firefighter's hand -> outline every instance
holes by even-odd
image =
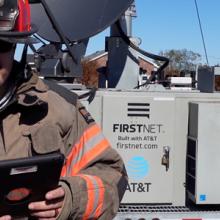
[[[1,215],[0,220],[11,220],[13,218],[11,216],[7,215],[6,216],[2,216]]]
[[[29,204],[29,206],[28,206],[31,212],[30,214],[38,219],[46,219],[44,220],[49,219],[51,220],[56,219],[56,218],[60,213],[62,209],[64,200],[65,192],[63,188],[61,187],[60,187],[56,189],[48,192],[45,197],[45,201],[35,202]]]

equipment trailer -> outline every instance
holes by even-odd
[[[62,85],[77,93],[82,97],[82,101],[100,126],[112,145],[120,154],[124,160],[129,177],[129,184],[115,220],[129,219],[140,220],[161,220],[165,219],[180,220],[203,220],[220,219],[220,162],[219,158],[220,154],[219,140],[220,128],[220,93],[214,92],[214,74],[210,69],[202,70],[198,77],[197,87],[193,87],[192,79],[184,78],[171,78],[168,84],[169,88],[164,88],[158,80],[163,70],[168,64],[168,59],[145,52],[138,47],[139,42],[137,38],[131,38],[131,17],[136,16],[134,2],[130,0],[92,0],[88,1],[76,0],[57,1],[31,0],[32,4],[33,20],[39,27],[38,35],[49,43],[42,41],[43,46],[34,52],[34,62],[31,67],[39,70],[44,78],[77,82],[82,70],[80,63],[81,59],[84,55],[89,38],[111,25],[111,37],[106,38],[106,49],[108,53],[108,61],[107,72],[99,77],[99,84],[101,89],[89,91],[79,84],[71,83]],[[164,62],[162,66],[158,67],[155,73],[148,79],[144,77],[145,85],[140,86],[139,67],[137,61],[140,54]],[[89,95],[89,99],[85,98],[85,92]]]
[[[197,91],[185,92],[173,92],[169,90],[161,92],[137,91],[132,90],[128,91],[104,91],[97,91],[96,95],[92,103],[84,102],[87,107],[96,120],[101,126],[104,133],[123,158],[130,178],[129,184],[117,217],[115,219],[151,219],[155,218],[164,219],[220,219],[220,208],[219,204],[220,192],[218,187],[220,184],[219,170],[220,164],[219,158],[220,152],[218,136],[220,129],[220,93],[201,93]]]

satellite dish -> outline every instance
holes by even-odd
[[[62,29],[66,37],[70,41],[79,41],[90,37],[102,31],[108,27],[116,21],[126,10],[131,4],[134,0],[46,0],[47,4],[54,16],[57,22]],[[37,25],[39,29],[38,34],[44,39],[51,42],[61,42],[56,32],[53,28],[44,10],[43,6],[39,3],[34,3],[36,4],[31,4],[32,15],[32,19],[33,23]]]

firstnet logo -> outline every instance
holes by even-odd
[[[150,104],[148,103],[128,103],[127,106],[127,116],[130,117],[148,117],[146,118],[150,119]]]

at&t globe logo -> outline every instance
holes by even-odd
[[[128,177],[133,180],[138,181],[139,181],[146,177],[149,173],[149,165],[148,161],[144,158],[140,156],[134,156],[127,162],[127,166],[126,166],[128,174]]]

